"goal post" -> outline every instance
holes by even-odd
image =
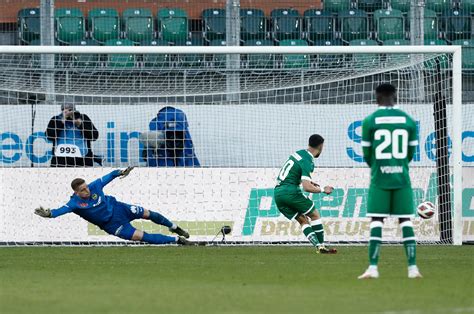
[[[288,155],[306,145],[306,136],[320,132],[327,140],[327,148],[316,162],[315,181],[336,185],[336,192],[330,197],[308,195],[322,211],[330,243],[367,242],[365,211],[369,171],[361,159],[360,138],[361,120],[376,108],[373,93],[375,85],[389,80],[399,87],[399,105],[416,119],[427,143],[418,149],[411,172],[418,201],[429,198],[436,203],[440,215],[429,222],[416,217],[418,230],[427,230],[419,241],[460,245],[463,241],[463,202],[462,133],[467,116],[463,115],[462,97],[461,46],[230,46],[224,47],[118,46],[0,46],[0,132],[3,150],[0,155],[0,208],[5,226],[0,235],[1,243],[49,242],[112,243],[118,239],[102,234],[89,225],[82,225],[70,235],[59,219],[42,223],[30,211],[40,202],[49,207],[59,206],[68,200],[67,183],[75,177],[83,175],[90,179],[103,174],[111,167],[139,166],[129,188],[121,182],[108,192],[128,202],[152,206],[162,203],[164,214],[186,223],[199,240],[210,241],[224,224],[231,224],[234,230],[226,239],[236,243],[303,243],[302,233],[276,211],[272,191],[276,173]],[[44,132],[51,117],[60,113],[59,105],[72,102],[78,110],[88,115],[99,130],[99,137],[91,142],[91,151],[102,156],[103,166],[94,163],[91,167],[50,168],[52,145]],[[184,114],[182,139],[173,138],[174,152],[184,151],[183,145],[193,142],[194,147],[185,146],[200,159],[194,164],[179,164],[175,154],[157,169],[143,153],[154,154],[153,148],[168,146],[165,131],[157,135],[150,122],[164,108],[178,108],[174,116]],[[19,208],[23,218],[33,220],[34,224],[19,224],[31,230],[12,237],[7,228],[15,226],[12,210]],[[54,56],[54,66],[44,67],[40,61],[44,55]],[[398,242],[396,225],[392,223],[388,242]],[[424,98],[419,104],[416,86],[422,86]],[[41,77],[52,77],[45,90]],[[29,95],[35,95],[36,101],[28,102]],[[51,235],[37,237],[41,230]],[[42,193],[39,197],[32,196],[36,190]],[[419,79],[425,80],[423,84],[414,84]]]

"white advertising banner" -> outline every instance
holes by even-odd
[[[268,104],[231,106],[221,105],[177,105],[187,116],[190,131],[198,159],[203,167],[280,167],[290,153],[305,146],[309,135],[315,133],[321,134],[326,140],[324,152],[317,162],[318,166],[331,167],[364,167],[361,152],[361,122],[365,117],[376,109],[376,105],[275,105]],[[148,125],[163,105],[138,105],[78,105],[77,110],[89,116],[99,132],[99,139],[92,143],[92,151],[104,158],[104,166],[145,165],[141,157],[138,138],[141,132],[148,131]],[[50,162],[52,144],[46,140],[45,133],[48,122],[52,117],[60,113],[60,105],[39,105],[34,108],[28,105],[0,106],[0,167],[48,166]],[[404,105],[403,108],[417,121],[420,141],[413,164],[419,166],[435,166],[436,150],[432,105]],[[474,166],[474,104],[463,105],[463,165]],[[451,130],[452,121],[448,120],[448,136]]]
[[[124,202],[143,206],[148,209],[158,211],[189,230],[194,240],[211,240],[225,224],[231,226],[233,230],[226,240],[249,242],[277,242],[306,241],[296,221],[289,221],[278,212],[273,199],[273,188],[278,168],[201,168],[197,169],[169,168],[137,168],[127,178],[114,180],[105,188],[105,192]],[[71,193],[70,182],[77,177],[83,177],[89,182],[108,173],[112,168],[64,169],[34,168],[0,168],[0,242],[74,242],[121,241],[116,237],[107,235],[74,214],[69,214],[53,219],[41,218],[33,214],[34,208],[40,205],[51,208],[58,208],[67,202]],[[322,214],[327,240],[336,242],[367,241],[369,234],[369,220],[366,216],[369,170],[365,168],[317,168],[312,178],[317,182],[331,184],[336,188],[331,196],[317,194],[309,196]],[[474,241],[474,167],[464,168],[463,177],[463,241]],[[411,174],[416,204],[426,199],[436,204],[436,177],[432,169],[424,167],[412,168]],[[419,241],[439,241],[438,216],[429,220],[415,219],[414,223],[416,235]],[[384,241],[400,241],[400,231],[395,219],[388,219],[383,232]],[[164,231],[148,221],[138,220],[133,225],[151,233]]]

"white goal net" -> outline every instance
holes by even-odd
[[[436,215],[431,219],[414,218],[417,240],[424,243],[458,243],[474,240],[469,230],[474,228],[474,219],[462,216],[462,193],[474,189],[473,168],[461,168],[462,156],[474,150],[467,140],[462,148],[462,128],[474,130],[474,106],[461,106],[460,51],[457,47],[181,47],[89,47],[1,47],[0,51],[0,243],[5,244],[50,244],[123,243],[121,239],[109,235],[73,214],[47,220],[33,215],[34,207],[58,208],[67,202],[72,193],[70,182],[78,176],[91,181],[117,168],[131,165],[139,167],[125,179],[112,181],[104,191],[124,202],[159,211],[190,231],[193,240],[212,241],[224,225],[233,229],[226,237],[227,243],[306,243],[296,221],[289,221],[280,214],[273,199],[273,189],[278,171],[290,154],[306,147],[309,134],[318,133],[326,139],[324,152],[315,162],[314,182],[335,186],[332,195],[308,195],[322,215],[327,240],[333,243],[366,242],[369,234],[369,220],[366,216],[369,170],[363,161],[361,143],[361,121],[376,109],[374,90],[379,83],[390,82],[398,88],[398,105],[417,121],[419,141],[411,168],[415,207],[424,200],[436,204]],[[384,241],[399,242],[401,232],[395,220],[389,219],[384,228]],[[147,221],[137,220],[132,225],[145,231],[168,233],[164,229]]]

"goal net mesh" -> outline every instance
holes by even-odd
[[[213,54],[141,54],[138,48],[135,54],[0,54],[0,242],[10,244],[123,243],[121,239],[104,232],[73,214],[47,220],[33,215],[34,207],[58,208],[67,202],[72,193],[70,182],[78,176],[90,182],[118,167],[138,166],[125,180],[115,180],[105,188],[106,194],[114,195],[118,200],[160,212],[190,232],[193,239],[201,241],[221,240],[219,233],[224,225],[233,229],[226,237],[227,243],[306,243],[296,221],[289,221],[280,214],[273,199],[273,189],[279,169],[291,153],[306,147],[309,134],[318,133],[326,139],[324,151],[315,162],[314,182],[336,187],[331,195],[318,194],[308,195],[320,212],[325,226],[326,239],[331,243],[367,242],[370,222],[366,217],[369,171],[362,158],[361,139],[361,121],[376,108],[373,90],[381,82],[390,82],[398,88],[398,104],[417,121],[420,142],[411,166],[412,185],[414,189],[414,207],[422,201],[430,201],[445,211],[428,220],[415,217],[414,224],[418,241],[429,243],[447,243],[451,229],[450,204],[441,204],[439,194],[442,175],[449,176],[450,133],[452,128],[452,55],[448,54],[248,54],[233,55]],[[384,228],[384,241],[399,242],[402,234],[395,220],[389,218]],[[169,233],[166,229],[145,220],[136,220],[131,224],[144,231]],[[443,173],[436,157],[440,153],[446,156]],[[450,194],[449,183],[443,193]]]

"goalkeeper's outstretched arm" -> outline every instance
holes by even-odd
[[[35,209],[34,213],[39,216],[46,218],[55,218],[62,215],[72,212],[74,208],[67,204],[57,209],[54,209],[44,208],[41,206]]]
[[[120,170],[120,169],[115,170],[101,178],[96,181],[101,185],[102,188],[118,177],[124,178],[125,177],[132,171],[134,167],[128,167],[124,170]]]

